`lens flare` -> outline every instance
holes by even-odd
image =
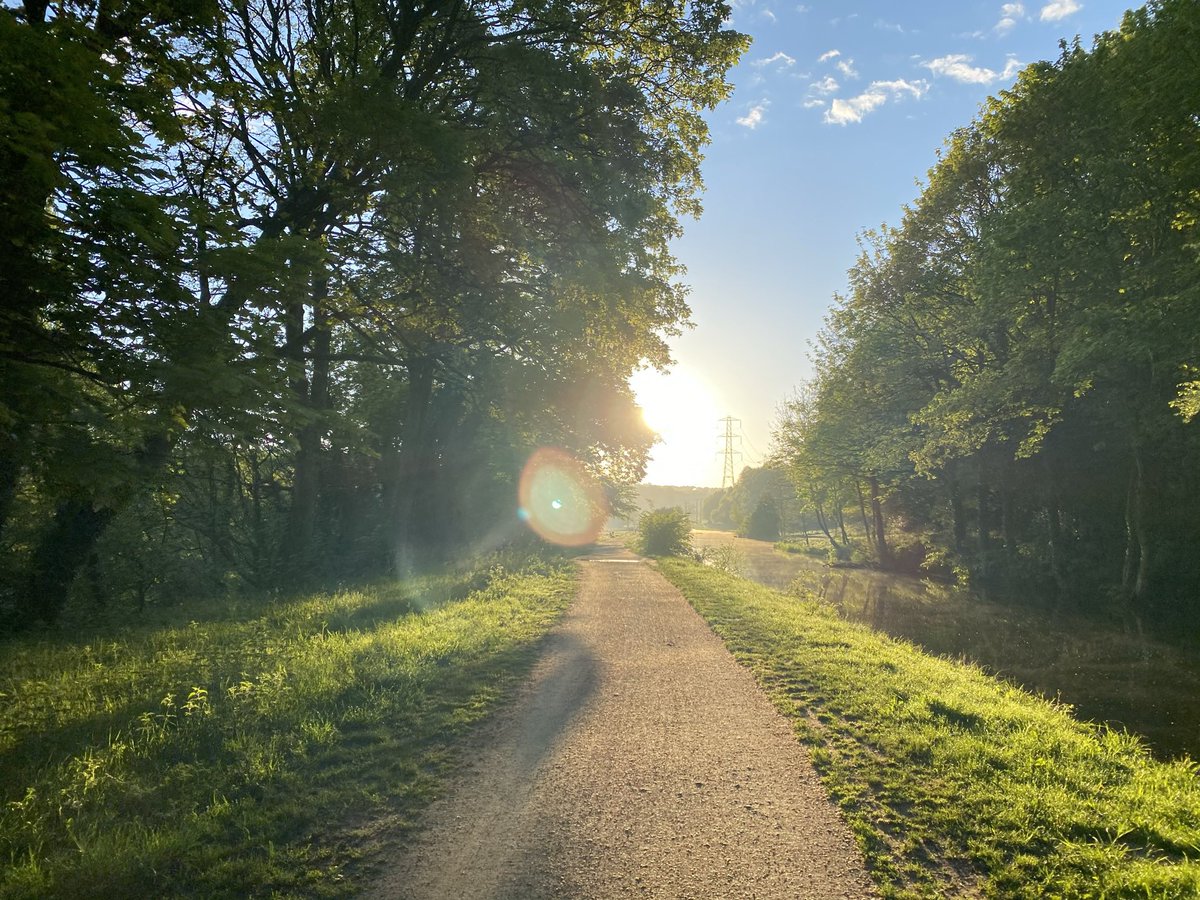
[[[546,541],[564,546],[581,546],[592,542],[598,537],[608,516],[607,504],[599,487],[580,462],[563,450],[555,448],[540,448],[534,452],[523,469],[519,484],[519,517]]]

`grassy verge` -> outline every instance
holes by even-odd
[[[450,740],[484,713],[532,663],[537,644],[570,600],[574,583],[566,567],[546,566],[539,571],[436,577],[211,614],[102,636],[11,641],[0,646],[0,889],[1,897],[282,896],[344,895],[353,888],[351,860],[370,853],[383,820],[394,835],[435,794]]]
[[[843,810],[886,897],[941,897],[964,891],[1005,898],[1200,898],[1200,779],[1194,762],[1156,763],[1135,738],[1075,721],[1067,709],[990,677],[976,667],[929,656],[912,645],[841,620],[817,605],[681,560],[662,560],[661,568],[749,668],[808,745],[828,790]]]
[[[820,543],[808,544],[792,540],[782,540],[774,543],[774,549],[786,554],[797,555],[804,555],[824,560],[829,556],[828,542],[822,547]]]

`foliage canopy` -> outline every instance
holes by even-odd
[[[1200,435],[1194,425],[1196,348],[1200,343],[1197,223],[1200,219],[1200,97],[1194,76],[1200,7],[1187,0],[1158,0],[1127,14],[1119,30],[1099,36],[1091,49],[1064,44],[1059,60],[1031,65],[970,124],[951,135],[919,198],[897,226],[866,234],[845,296],[838,298],[816,350],[817,379],[785,406],[776,438],[799,494],[824,514],[858,500],[878,559],[893,562],[892,528],[924,545],[926,562],[944,561],[973,578],[1043,582],[1088,595],[1109,592],[1139,599],[1195,597],[1200,578],[1193,542],[1200,531]]]
[[[0,245],[0,374],[6,389],[0,400],[0,612],[16,623],[56,619],[73,590],[99,601],[155,602],[189,585],[202,592],[409,568],[436,550],[453,556],[508,539],[515,528],[515,477],[534,448],[553,444],[572,453],[611,490],[640,478],[651,436],[637,417],[627,378],[637,367],[668,362],[666,339],[687,320],[686,292],[668,248],[682,216],[699,214],[699,163],[708,132],[701,115],[731,91],[725,77],[748,40],[723,26],[730,10],[723,2],[608,4],[429,3],[397,6],[354,0],[186,0],[108,7],[27,0],[0,6],[0,214],[8,229]]]

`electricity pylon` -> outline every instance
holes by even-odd
[[[722,482],[722,489],[733,486],[736,482],[736,476],[733,458],[742,456],[740,450],[734,450],[734,439],[741,440],[741,434],[734,434],[734,423],[738,424],[740,433],[741,420],[728,416],[718,421],[725,425],[724,438],[724,464]]]

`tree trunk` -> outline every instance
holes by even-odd
[[[989,561],[991,552],[990,531],[990,517],[988,507],[988,492],[983,480],[981,473],[976,485],[976,514],[978,568],[981,580],[987,580],[989,573]]]
[[[951,471],[948,475],[948,483],[949,499],[952,522],[952,529],[953,549],[957,555],[962,556],[966,542],[966,524],[960,486],[955,472]]]
[[[1050,573],[1058,590],[1063,594],[1068,593],[1068,585],[1062,569],[1062,544],[1061,511],[1055,487],[1055,475],[1048,461],[1043,458],[1043,469],[1046,479],[1046,493],[1049,500],[1046,509],[1048,532],[1047,537]]]
[[[404,577],[412,572],[415,561],[412,520],[416,493],[424,462],[428,420],[433,390],[434,363],[432,359],[422,358],[409,365],[408,399],[405,416],[401,431],[396,463],[396,484],[395,501],[391,519],[394,530],[392,553],[392,567],[396,577]]]
[[[110,503],[101,505],[91,496],[76,496],[61,502],[32,554],[29,574],[22,595],[18,601],[17,628],[39,622],[54,624],[66,601],[68,592],[81,566],[88,561],[108,525],[136,494],[141,487],[141,477],[126,484]],[[166,464],[173,442],[170,434],[166,431],[149,433],[135,454],[137,475],[143,476],[156,471]]]
[[[822,505],[816,499],[816,492],[810,489],[810,500],[812,504],[816,520],[818,525],[829,541],[832,548],[840,557],[842,550],[841,546],[831,532],[828,521],[824,513]]]
[[[0,537],[2,537],[11,511],[22,469],[19,438],[15,434],[0,432]]]
[[[1126,541],[1122,569],[1121,582],[1124,593],[1128,596],[1134,596],[1135,559],[1138,555],[1138,540],[1137,529],[1135,525],[1135,510],[1138,479],[1138,468],[1136,462],[1131,468],[1126,494],[1124,512],[1124,518]]]
[[[1140,449],[1135,449],[1135,475],[1133,517],[1138,546],[1138,564],[1133,590],[1134,600],[1144,601],[1147,595],[1151,557],[1151,543],[1147,529],[1145,472]]]
[[[1061,552],[1062,554],[1060,511],[1057,503],[1051,503],[1046,508],[1048,527],[1048,544],[1049,564],[1051,575],[1059,591],[1064,594],[1068,591],[1068,586],[1062,571]]]
[[[876,552],[880,565],[884,567],[890,566],[892,562],[891,551],[886,539],[885,520],[882,505],[880,486],[876,477],[872,476],[868,481],[870,492],[870,500],[876,540]]]
[[[863,528],[870,548],[875,549],[875,534],[867,517],[865,499],[862,490],[862,485],[860,480],[856,477],[855,485]]]
[[[1002,470],[1001,480],[1000,499],[1001,529],[1006,570],[1006,574],[1010,573],[1016,554],[1015,538],[1013,532],[1012,505],[1012,492],[1009,486],[1008,466],[1006,464]]]
[[[64,607],[70,587],[78,571],[92,556],[93,548],[116,513],[114,508],[97,508],[85,500],[72,498],[61,503],[56,510],[48,530],[36,547],[18,616],[18,627],[40,622],[53,625]]]
[[[314,561],[321,555],[315,552],[316,523],[321,489],[322,441],[325,431],[323,416],[328,399],[330,332],[324,318],[328,284],[328,277],[322,273],[313,277],[312,292],[313,325],[311,330],[312,344],[312,360],[311,371],[305,360],[305,318],[303,305],[291,310],[285,325],[285,355],[293,372],[290,382],[294,395],[305,411],[303,422],[295,433],[298,449],[295,459],[292,495],[284,544],[285,572],[296,581],[312,574]]]

